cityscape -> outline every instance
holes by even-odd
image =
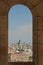
[[[32,55],[33,57],[32,45],[24,43],[25,44],[21,44],[19,39],[19,42],[16,44],[8,45],[8,62],[32,62],[33,60]]]

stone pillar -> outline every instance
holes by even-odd
[[[1,28],[0,35],[0,42],[1,40],[0,49],[1,55],[0,56],[1,60],[0,58],[0,64],[3,65],[8,65],[7,63],[8,59],[7,61],[8,56],[7,58],[8,54],[8,49],[7,51],[8,47],[8,36],[7,38],[8,33],[7,30],[8,28],[7,23],[8,25],[7,20],[7,15],[1,15],[0,18],[0,30]]]
[[[37,16],[33,16],[33,61],[34,65],[38,65],[38,31],[37,28],[38,30],[38,25]]]
[[[43,16],[39,16],[38,19],[38,65],[43,65]]]

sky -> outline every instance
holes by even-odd
[[[32,44],[32,14],[29,8],[23,5],[19,4],[17,5],[15,5],[10,8],[8,15],[8,43],[10,44],[14,44],[18,42],[20,39],[21,41],[21,43],[27,43]]]

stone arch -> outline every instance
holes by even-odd
[[[0,45],[1,51],[0,49],[1,57],[0,55],[1,60],[0,61],[1,65],[6,65],[7,64],[8,65],[7,59],[8,53],[8,12],[11,7],[12,6],[16,4],[23,4],[30,8],[31,11],[33,15],[33,47],[34,55],[33,53],[34,57],[33,56],[34,60],[34,63],[33,61],[34,65],[43,65],[42,59],[43,61],[43,56],[41,56],[43,53],[42,54],[43,48],[43,35],[42,37],[43,33],[43,0],[35,0],[37,1],[33,0],[0,0],[0,29],[1,27],[0,31],[1,29],[0,34],[1,38],[0,36],[1,40],[0,38],[1,44]],[[28,64],[28,63],[27,62],[27,64]]]

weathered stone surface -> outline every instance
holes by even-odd
[[[33,16],[33,22],[32,20],[33,24],[33,30],[36,31],[38,30],[38,26],[37,22],[38,24],[37,17],[38,16]]]
[[[6,15],[8,11],[8,7],[9,8],[7,3],[3,1],[1,1],[0,4],[0,15]]]
[[[42,43],[43,45],[43,31],[38,31],[38,43]]]
[[[36,6],[37,11],[39,15],[39,16],[43,16],[43,0],[42,1],[38,6]]]
[[[38,5],[42,0],[28,0],[34,5]]]
[[[42,16],[38,17],[38,29],[41,31],[43,31],[43,16],[41,17]]]
[[[8,65],[7,57],[8,59],[7,55],[8,56],[7,52],[8,54],[8,20],[6,19],[8,19],[7,15],[8,17],[8,12],[11,7],[16,4],[22,4],[30,8],[31,11],[33,16],[34,16],[33,19],[33,28],[34,26],[33,31],[33,39],[34,37],[33,42],[33,46],[34,50],[33,51],[35,55],[33,56],[34,58],[34,65],[43,65],[43,30],[42,32],[43,28],[43,0],[0,0],[0,65]],[[29,64],[28,62],[27,65],[29,65]],[[19,65],[21,65],[20,63]],[[16,64],[16,63],[15,62],[15,64]],[[18,64],[18,63],[17,62],[17,64]],[[31,62],[30,64],[31,65]],[[10,64],[9,63],[9,65],[10,65]],[[11,65],[12,65],[12,64],[11,63]],[[27,64],[25,64],[25,65],[26,65]]]
[[[38,46],[38,65],[43,65],[43,44],[41,43],[39,43]]]
[[[38,31],[33,31],[33,44],[34,42],[33,46],[36,42],[37,44],[37,37]]]

